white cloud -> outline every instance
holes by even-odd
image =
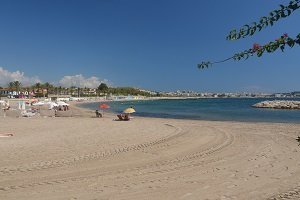
[[[58,85],[65,87],[69,87],[73,86],[80,87],[97,88],[101,83],[105,83],[108,85],[112,85],[107,79],[101,80],[98,77],[92,76],[88,78],[85,77],[81,74],[77,75],[73,75],[75,76],[68,75],[64,76],[61,80],[58,81]],[[24,75],[24,72],[17,71],[13,72],[11,72],[1,67],[0,68],[0,86],[5,87],[7,87],[8,83],[14,81],[20,81],[23,86],[28,86],[33,85],[38,82],[43,83],[37,76],[29,77]]]
[[[71,76],[64,76],[59,82],[60,85],[64,87],[69,87],[74,86],[79,87],[96,88],[102,83],[104,83],[108,84],[108,80],[104,79],[105,80],[101,80],[97,77],[93,76],[89,78],[86,78],[81,74],[77,75]]]
[[[9,82],[16,81],[20,81],[23,86],[27,86],[32,85],[38,82],[41,82],[41,80],[37,77],[36,76],[32,77],[28,77],[24,75],[24,72],[17,71],[13,72],[8,71],[1,67],[0,68],[0,86],[6,87]]]

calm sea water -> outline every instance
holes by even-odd
[[[213,99],[197,99],[175,100],[160,100],[138,101],[112,102],[107,102],[110,106],[110,112],[119,113],[126,108],[132,106],[137,112],[133,114],[136,116],[156,117],[165,118],[188,119],[208,120],[227,121],[237,121],[260,122],[281,122],[300,123],[300,110],[286,110],[268,109],[252,108],[251,106],[256,103],[266,100],[275,100],[273,99],[239,98],[234,99],[230,98],[219,99],[218,97]],[[87,103],[80,106],[94,110],[98,109],[99,103]]]

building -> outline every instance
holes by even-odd
[[[300,91],[296,91],[294,92],[290,93],[295,97],[300,97]]]

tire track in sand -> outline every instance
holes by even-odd
[[[13,190],[29,188],[38,186],[62,184],[70,182],[81,181],[94,178],[96,179],[100,177],[112,176],[119,179],[127,179],[138,176],[153,175],[158,175],[168,173],[175,171],[191,168],[210,163],[216,162],[220,159],[214,159],[207,161],[199,160],[199,158],[204,158],[225,148],[229,146],[233,143],[234,139],[232,135],[220,130],[221,138],[219,142],[215,144],[213,144],[210,148],[192,153],[181,157],[177,157],[173,159],[155,162],[151,164],[140,166],[130,168],[121,170],[111,171],[101,173],[100,174],[98,170],[87,172],[88,174],[84,176],[73,176],[60,179],[54,179],[49,177],[50,180],[45,180],[37,181],[30,183],[26,183],[19,185],[13,185],[2,187],[0,187],[0,191],[4,191],[2,192]],[[180,131],[178,134],[171,136],[173,140],[181,135],[185,134],[185,131]],[[109,185],[105,187],[110,187]]]
[[[66,159],[55,160],[35,162],[31,164],[11,167],[5,167],[0,169],[0,175],[12,175],[18,173],[22,173],[43,170],[51,168],[63,167],[66,166],[73,165],[79,162],[92,161],[90,160],[106,159],[110,157],[115,156],[122,153],[127,153],[133,151],[139,151],[146,148],[168,142],[182,135],[182,129],[169,124],[164,124],[167,126],[172,127],[175,129],[174,133],[169,136],[157,139],[152,141],[134,145],[130,146],[121,147],[109,150],[98,152],[90,153],[92,154],[79,155],[72,158]]]

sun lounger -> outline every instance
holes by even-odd
[[[22,117],[31,117],[35,116],[35,113],[24,111],[22,111],[21,114]]]

